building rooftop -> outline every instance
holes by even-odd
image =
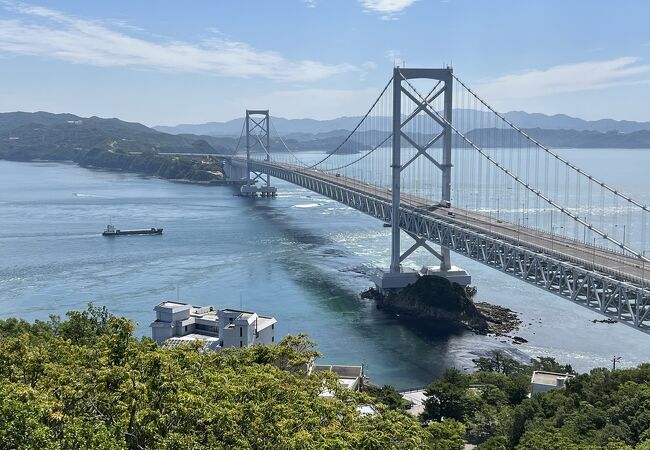
[[[376,409],[373,405],[369,404],[362,404],[364,405],[359,405],[357,408],[357,412],[362,416],[369,416],[367,415],[373,416],[377,414],[377,410]]]
[[[556,386],[563,385],[564,382],[569,379],[574,378],[574,375],[570,374],[562,373],[558,373],[543,371],[534,371],[532,377],[531,382],[535,384],[552,386]]]
[[[203,350],[217,350],[221,348],[220,339],[215,337],[212,337],[200,334],[192,333],[183,336],[173,337],[166,340],[163,346],[168,349],[177,347],[181,345],[186,345],[198,341],[203,343]]]
[[[239,310],[228,308],[221,310],[225,313],[236,313],[252,315],[256,313],[249,311]]]
[[[357,378],[363,375],[363,366],[331,365],[315,365],[313,370],[320,371],[328,371],[335,372],[339,377],[348,378]]]
[[[336,373],[338,377],[339,384],[343,387],[347,389],[355,390],[362,379],[363,375],[363,367],[361,366],[326,365],[313,365],[313,371],[328,371]]]
[[[158,305],[156,306],[167,308],[182,307],[189,306],[191,306],[185,303],[174,301],[163,301]]]
[[[278,322],[275,318],[262,316],[258,316],[258,322],[257,326],[258,330],[261,330],[266,328]]]
[[[255,343],[273,344],[275,338],[272,325],[278,322],[275,318],[267,316],[259,316],[253,312],[227,308],[222,310],[217,309],[213,306],[198,306],[172,300],[167,300],[158,304],[154,309],[156,313],[156,318],[151,324],[152,336],[155,341],[161,344],[168,340],[167,347],[174,347],[183,343],[195,340],[201,340],[206,342],[206,347],[226,345],[231,346],[246,344],[251,346]],[[235,341],[232,329],[240,326],[254,329],[257,333],[248,332]],[[263,330],[267,330],[270,332],[258,333]],[[223,334],[226,330],[230,331],[227,335]]]

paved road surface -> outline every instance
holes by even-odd
[[[610,250],[524,226],[494,219],[469,211],[454,207],[448,208],[440,207],[431,201],[402,193],[401,198],[402,206],[431,217],[503,239],[537,252],[541,247],[544,253],[559,259],[575,261],[579,260],[582,266],[621,279],[636,282],[645,286],[647,281],[646,266],[650,272],[650,263],[644,263],[640,259]],[[262,163],[297,172],[377,198],[390,203],[392,194],[390,190],[367,184],[354,179],[319,170],[309,169],[285,163],[256,161]]]

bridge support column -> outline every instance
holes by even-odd
[[[393,98],[392,149],[391,170],[392,174],[391,239],[391,261],[389,270],[382,270],[374,279],[379,289],[400,289],[416,281],[420,273],[444,277],[459,284],[468,285],[472,279],[464,270],[451,265],[450,249],[442,246],[440,252],[436,252],[421,238],[415,235],[410,236],[415,240],[415,244],[402,254],[400,249],[401,229],[402,224],[400,214],[401,203],[400,178],[403,171],[418,157],[423,156],[442,172],[441,198],[432,202],[432,206],[451,207],[452,136],[452,96],[453,84],[452,69],[448,67],[444,69],[414,69],[395,67],[393,77]],[[409,136],[406,127],[410,120],[421,115],[434,121],[441,130],[437,135],[432,136],[428,143],[420,144],[416,136]],[[401,262],[415,250],[421,247],[425,248],[440,260],[440,265],[436,268],[426,267],[419,273],[402,267]],[[401,84],[410,79],[428,79],[440,81],[441,89],[436,87],[424,98],[417,98]],[[406,140],[418,153],[402,166],[401,147],[402,139]],[[440,96],[444,95],[444,121],[439,118],[430,103]],[[442,138],[442,162],[437,161],[426,151]],[[415,112],[404,119],[401,108],[403,98],[415,104]]]
[[[238,165],[233,164],[231,158],[224,158],[224,175],[227,180],[235,182],[240,182],[246,179],[246,173],[245,168]]]
[[[240,188],[241,195],[253,197],[260,195],[264,197],[270,197],[277,195],[277,188],[271,185],[270,180],[270,176],[255,172],[251,170],[251,152],[258,144],[265,153],[264,161],[270,161],[270,121],[269,110],[246,110],[245,122],[246,136],[246,157],[247,161],[246,176],[246,184]],[[259,178],[264,184],[259,188],[256,183]],[[251,173],[255,176],[251,179]]]

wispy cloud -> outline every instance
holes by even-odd
[[[396,64],[398,63],[401,64],[404,58],[400,50],[394,49],[390,49],[386,51],[385,55],[386,57],[391,63]]]
[[[388,20],[396,19],[398,14],[402,12],[418,0],[360,0],[361,3],[365,11],[377,13],[381,14],[381,19]]]
[[[44,7],[0,0],[0,6],[11,16],[0,20],[0,54],[28,55],[102,67],[133,67],[172,72],[197,72],[232,77],[262,77],[274,80],[289,81],[313,81],[320,80],[339,74],[364,69],[348,64],[327,64],[312,60],[291,60],[274,51],[256,49],[245,43],[219,37],[211,37],[196,43],[161,38],[150,35],[143,37],[130,32],[138,29],[119,24],[83,19]]]
[[[519,73],[506,75],[493,79],[476,82],[478,92],[488,99],[500,100],[523,99],[541,97],[573,92],[604,89],[616,86],[650,83],[650,65],[641,63],[638,57],[621,57],[615,59],[600,61],[590,61],[572,64],[558,65],[542,70],[529,70]]]
[[[315,0],[300,0],[309,8],[315,8],[317,5],[317,1]]]

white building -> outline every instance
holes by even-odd
[[[530,391],[531,396],[537,393],[544,392],[554,389],[563,388],[568,380],[574,378],[572,374],[548,372],[546,371],[534,371],[531,378]]]
[[[313,364],[308,372],[310,374],[314,371],[319,371],[334,372],[337,376],[341,387],[355,391],[359,390],[363,384],[364,376],[363,366],[339,365],[328,365],[330,364],[323,365]]]
[[[365,376],[363,366],[335,365],[317,365],[313,361],[307,365],[307,373],[311,375],[314,372],[322,371],[335,373],[340,387],[354,391],[359,391],[364,383]],[[334,398],[334,393],[328,389],[324,388],[322,392],[318,395],[321,397],[330,398]]]
[[[260,316],[253,312],[228,309],[219,310],[211,306],[199,307],[184,303],[172,301],[164,301],[155,307],[156,315],[156,320],[151,323],[152,337],[157,343],[172,347],[188,341],[198,340],[205,341],[205,349],[216,350],[228,347],[242,347],[257,344],[275,344],[275,325],[277,321],[274,317]]]

